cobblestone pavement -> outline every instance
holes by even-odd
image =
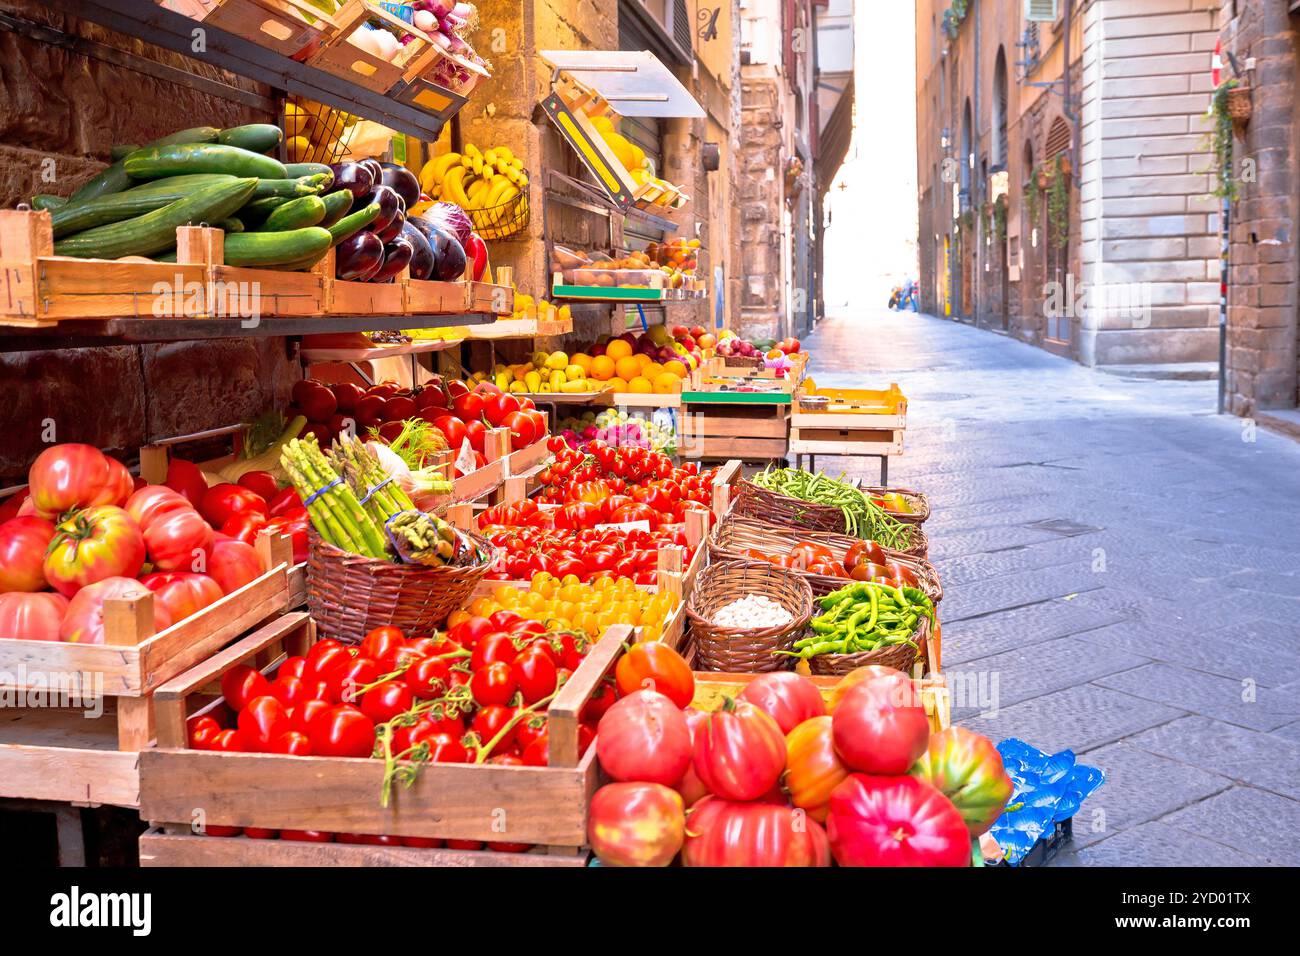
[[[815,380],[822,385],[881,387],[897,381],[910,400],[904,455],[891,461],[890,483],[925,491],[935,512],[925,527],[945,586],[943,668],[955,693],[955,719],[997,740],[1014,735],[1049,751],[1070,748],[1108,777],[1075,821],[1075,844],[1056,865],[1300,865],[1300,444],[1215,412],[1215,383],[1132,380],[1090,370],[1012,339],[945,320],[877,311],[827,320],[809,340]],[[877,476],[874,459],[818,458],[822,470]]]

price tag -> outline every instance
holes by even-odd
[[[601,531],[611,530],[626,531],[642,531],[649,532],[650,528],[648,520],[639,520],[639,521],[605,524],[599,524],[595,526],[594,530]]]
[[[476,460],[474,451],[468,440],[464,439],[461,447],[455,461],[455,467],[463,474],[467,475],[476,469]]]

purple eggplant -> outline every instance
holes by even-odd
[[[402,196],[408,209],[418,203],[421,191],[418,179],[410,170],[403,166],[391,163],[381,163],[382,171],[382,183],[392,188]]]
[[[371,170],[358,163],[344,162],[329,165],[334,178],[327,192],[333,192],[343,189],[347,189],[353,194],[354,200],[359,198],[373,186],[376,181],[373,176]]]
[[[432,277],[436,263],[432,248],[424,234],[409,221],[404,221],[400,237],[411,244],[413,250],[410,262],[410,275],[412,279],[427,280]]]
[[[371,158],[367,158],[357,162],[370,173],[372,185],[382,185],[383,168],[378,161]]]
[[[363,230],[343,241],[335,248],[336,258],[336,279],[348,281],[364,281],[378,270],[384,264],[384,244],[374,233]]]
[[[406,222],[406,218],[404,214],[399,212],[390,223],[381,229],[374,229],[375,234],[385,243],[391,242],[401,234]]]
[[[451,233],[436,226],[431,226],[432,235],[426,233],[434,253],[435,261],[435,277],[441,281],[456,281],[462,277],[466,267],[466,255],[460,243]]]
[[[411,243],[400,237],[383,246],[384,260],[381,268],[370,277],[368,281],[377,282],[389,281],[404,269],[411,261],[413,250]]]
[[[381,184],[370,187],[359,199],[358,208],[374,203],[380,205],[380,215],[368,226],[372,231],[378,232],[391,223],[401,212],[402,205],[400,196],[392,189]]]

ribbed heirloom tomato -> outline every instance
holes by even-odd
[[[31,500],[37,514],[49,518],[57,517],[72,509],[106,502],[100,500],[107,488],[114,488],[118,479],[116,472],[110,465],[110,459],[93,446],[77,443],[67,443],[49,447],[39,455],[29,469],[28,478]]]
[[[69,597],[85,586],[112,576],[133,577],[138,574],[145,560],[145,543],[138,526],[124,509],[113,506],[97,506],[74,512],[58,524],[44,561],[45,578],[54,588]]]
[[[192,508],[187,507],[156,516],[149,524],[142,526],[147,553],[152,563],[161,571],[176,571],[181,570],[204,571],[214,543],[213,528]]]
[[[689,867],[822,867],[830,866],[831,854],[826,833],[818,823],[793,812],[786,805],[764,802],[735,802],[711,796],[700,801],[693,807],[682,851],[682,863]]]
[[[102,644],[106,641],[104,615],[104,602],[110,599],[128,599],[151,593],[142,583],[132,578],[122,577],[112,577],[89,585],[78,591],[69,604],[60,629],[60,640],[73,643]],[[160,601],[154,600],[154,624],[155,632],[163,630],[172,623],[169,613]]]
[[[808,720],[826,714],[826,707],[820,691],[809,679],[792,672],[783,671],[760,675],[748,683],[740,693],[739,698],[753,704],[773,718],[784,734],[788,734],[797,726]]]
[[[155,603],[163,605],[173,622],[178,622],[223,598],[222,590],[214,579],[205,574],[189,572],[158,572],[143,577],[140,582],[155,593]]]
[[[786,739],[787,765],[782,783],[793,805],[806,811],[812,819],[824,823],[828,815],[830,795],[849,773],[834,751],[831,716],[818,716],[803,722],[788,733]]]
[[[219,535],[214,540],[208,560],[207,573],[216,580],[225,594],[229,594],[260,576],[263,572],[262,561],[254,547],[232,538]]]
[[[929,721],[912,682],[907,677],[887,675],[862,682],[851,688],[835,709],[832,718],[835,750],[849,768],[867,773],[889,775],[906,773],[926,749],[929,738]]]
[[[710,714],[697,730],[695,736],[693,766],[700,779],[710,792],[729,800],[744,801],[755,800],[773,788],[785,767],[786,752],[785,739],[775,721],[751,703],[727,697],[721,709]]]
[[[14,517],[0,525],[0,592],[33,592],[43,590],[47,585],[43,568],[44,555],[55,533],[55,526],[52,522],[34,515]]]
[[[961,727],[952,727],[931,736],[927,750],[919,759],[913,771],[914,775],[928,782],[950,799],[963,818],[971,837],[978,837],[989,829],[1002,813],[1013,792],[1013,784],[1005,770],[1001,756],[988,738]]]
[[[53,592],[33,592],[16,591],[0,594],[0,639],[60,641],[60,629],[69,605],[68,598]]]
[[[681,849],[685,836],[685,817],[682,799],[678,793],[664,785],[649,783],[612,783],[600,788],[592,797],[589,810],[588,833],[592,848],[602,863],[615,866],[668,866]]]
[[[945,796],[925,781],[909,776],[875,776],[853,772],[832,793],[826,831],[836,860],[841,866],[933,866],[956,867],[969,865],[971,851],[970,837],[961,815]]]
[[[618,689],[621,695],[626,696],[643,689],[655,690],[665,695],[679,707],[687,707],[694,698],[695,686],[693,674],[686,662],[674,649],[660,641],[648,641],[634,644],[619,660],[615,672]]]
[[[680,781],[691,761],[691,734],[686,719],[679,708],[667,696],[654,691],[640,690],[615,702],[598,721],[596,747],[601,766],[614,780],[656,783],[672,786]]]

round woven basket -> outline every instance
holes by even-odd
[[[841,556],[858,540],[845,535],[773,526],[760,520],[729,512],[722,522],[714,527],[706,540],[710,561],[740,560],[753,561],[760,560],[746,552],[751,549],[772,555],[787,555],[801,540],[822,544]],[[914,570],[918,578],[919,587],[937,604],[942,600],[943,590],[937,570],[926,560],[906,553],[884,549],[887,557]],[[787,570],[800,575],[809,583],[814,598],[824,596],[850,583],[851,579],[817,574],[793,568]]]
[[[475,587],[490,569],[496,556],[492,545],[476,535],[462,531],[490,557],[476,565],[433,567],[396,563],[348,553],[324,541],[313,530],[309,532],[307,567],[307,607],[322,634],[346,644],[356,644],[375,627],[390,625],[399,628],[407,637],[432,633],[454,611],[462,607]]]
[[[797,635],[803,632],[813,611],[811,591],[807,582],[797,575],[768,564],[743,561],[726,561],[709,565],[698,574],[686,611],[696,654],[696,670],[738,673],[758,673],[792,669],[796,658],[773,653],[791,650]],[[792,620],[782,627],[761,629],[720,627],[712,623],[712,615],[723,607],[749,594],[758,594],[776,601],[791,614]]]
[[[808,662],[811,673],[820,676],[843,676],[855,669],[869,665],[889,666],[909,674],[917,659],[927,660],[927,642],[930,630],[929,619],[922,617],[913,636],[919,648],[915,649],[905,644],[887,646],[873,651],[851,654],[829,654],[810,657]]]
[[[761,519],[767,523],[792,528],[826,532],[843,535],[847,532],[843,514],[838,507],[811,503],[763,489],[747,479],[742,479],[737,486],[738,490],[730,510],[738,515]],[[924,559],[928,553],[928,541],[919,524],[902,522],[907,536],[907,547],[893,550]]]
[[[1230,118],[1234,123],[1242,124],[1248,121],[1252,115],[1251,87],[1247,85],[1239,85],[1229,90],[1227,94],[1227,111]]]

